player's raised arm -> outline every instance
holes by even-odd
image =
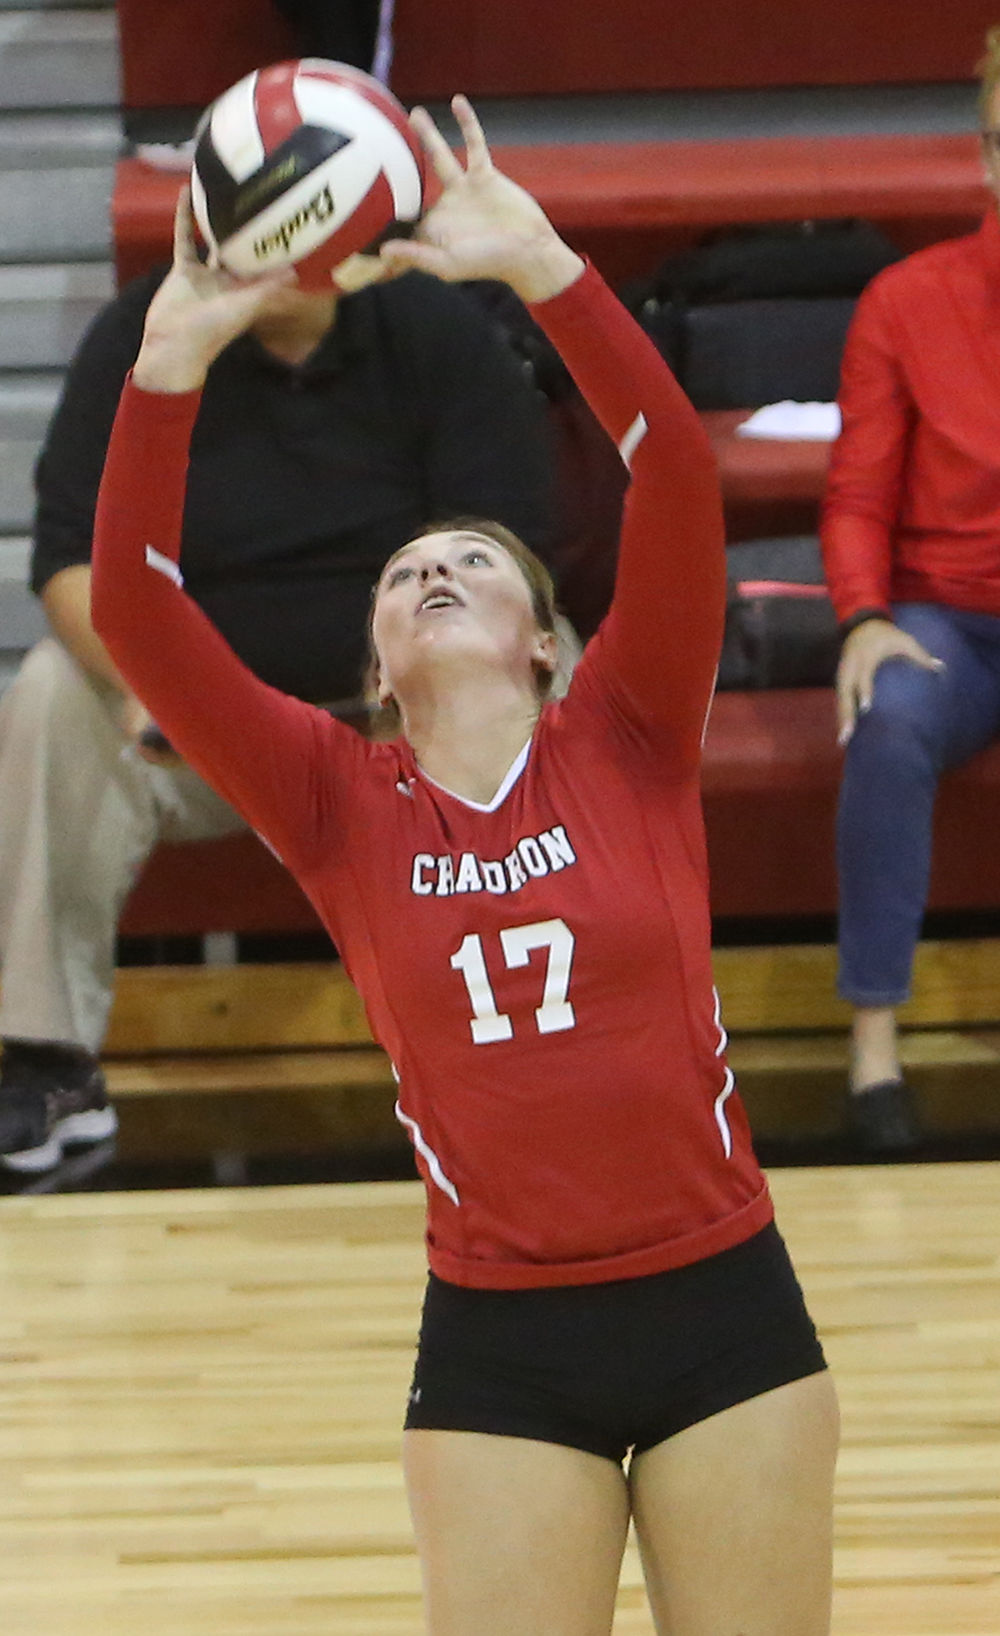
[[[625,710],[661,738],[672,767],[679,769],[697,764],[719,659],[725,608],[725,560],[722,510],[715,459],[700,420],[650,340],[590,268],[584,278],[562,296],[533,309],[629,470],[612,605],[598,638],[602,663]]]
[[[466,99],[457,96],[452,105],[467,149],[464,166],[423,110],[412,115],[442,186],[441,199],[426,216],[414,240],[384,245],[382,255],[393,266],[418,266],[445,279],[503,279],[531,307],[631,471],[632,483],[626,502],[614,603],[601,639],[607,664],[627,708],[663,732],[678,763],[696,761],[718,662],[725,602],[725,561],[721,503],[714,457],[700,421],[657,350],[595,272],[560,237],[534,198],[495,169],[480,125]]]
[[[331,725],[323,713],[275,691],[254,677],[183,589],[179,561],[189,445],[207,369],[224,347],[246,328],[274,289],[288,280],[285,273],[241,286],[226,273],[201,266],[194,250],[188,199],[182,196],[176,216],[174,265],[150,306],[140,353],[122,395],[109,447],[95,521],[92,592],[93,623],[124,678],[146,706],[172,746],[292,862],[321,822],[313,770],[317,740],[328,735]]]

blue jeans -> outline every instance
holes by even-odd
[[[876,672],[872,709],[859,718],[845,758],[837,821],[837,854],[840,902],[838,992],[856,1006],[896,1006],[908,997],[913,956],[920,932],[929,887],[934,803],[938,778],[947,769],[964,763],[1000,733],[1000,617],[961,611],[940,605],[908,603],[894,606],[895,622],[946,664],[943,672],[930,672],[902,658],[885,661]]]

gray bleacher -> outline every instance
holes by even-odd
[[[113,290],[109,212],[115,161],[122,145],[115,0],[0,0],[0,219],[5,224],[0,249],[0,690],[10,680],[24,651],[44,631],[44,618],[26,583],[33,498],[32,469],[69,360],[87,323]]]

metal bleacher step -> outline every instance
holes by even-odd
[[[113,8],[37,7],[29,8],[0,9],[0,106],[6,109],[116,107],[121,97],[116,13]]]
[[[113,293],[113,275],[109,262],[76,264],[0,266],[0,370],[43,370],[64,369],[69,363],[85,329]]]
[[[0,375],[0,535],[19,536],[29,533],[33,510],[33,467],[62,384],[62,371]],[[10,576],[6,571],[0,571],[0,585],[6,586]],[[3,310],[0,306],[0,325],[3,321]]]
[[[524,96],[477,96],[475,107],[494,145],[629,143],[674,141],[741,141],[747,138],[795,138],[968,132],[976,127],[975,85],[967,81],[921,84],[833,86],[815,85],[717,89],[606,92]],[[458,136],[447,102],[431,100],[426,105],[437,123],[452,136]]]
[[[0,694],[14,676],[24,654],[47,630],[46,620],[40,604],[28,587],[28,565],[31,540],[26,536],[0,537]]]
[[[0,263],[78,262],[111,259],[110,207],[116,163],[122,144],[120,116],[116,108],[4,111],[0,116],[0,218],[5,222],[0,251]],[[5,21],[0,13],[0,36]]]
[[[45,618],[27,583],[33,505],[33,468],[69,362],[87,324],[112,293],[110,210],[115,167],[122,146],[117,19],[114,0],[0,0],[0,219],[5,223],[0,248],[0,692],[6,686],[25,652],[45,631]]]

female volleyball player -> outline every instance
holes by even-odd
[[[410,1134],[427,1191],[430,1276],[405,1435],[405,1465],[433,1636],[608,1636],[628,1520],[634,1519],[657,1630],[669,1636],[819,1636],[828,1629],[836,1401],[733,1090],[710,965],[706,861],[698,792],[700,748],[718,654],[724,605],[724,552],[714,462],[696,417],[659,356],[592,270],[559,238],[535,201],[495,170],[471,108],[455,99],[466,147],[465,169],[424,114],[414,116],[444,190],[416,241],[383,251],[391,272],[416,265],[448,279],[502,278],[531,306],[631,469],[613,605],[560,703],[544,703],[555,651],[551,587],[520,545],[487,524],[445,525],[403,546],[383,570],[371,619],[379,697],[400,712],[401,737],[377,744],[254,680],[183,591],[176,564],[188,444],[207,364],[273,294],[274,280],[242,286],[197,264],[182,207],[174,268],[150,308],[144,343],[120,407],[102,489],[95,560],[94,619],[119,667],[177,749],[266,837],[304,886],[330,930],[399,1075],[398,1116]]]

